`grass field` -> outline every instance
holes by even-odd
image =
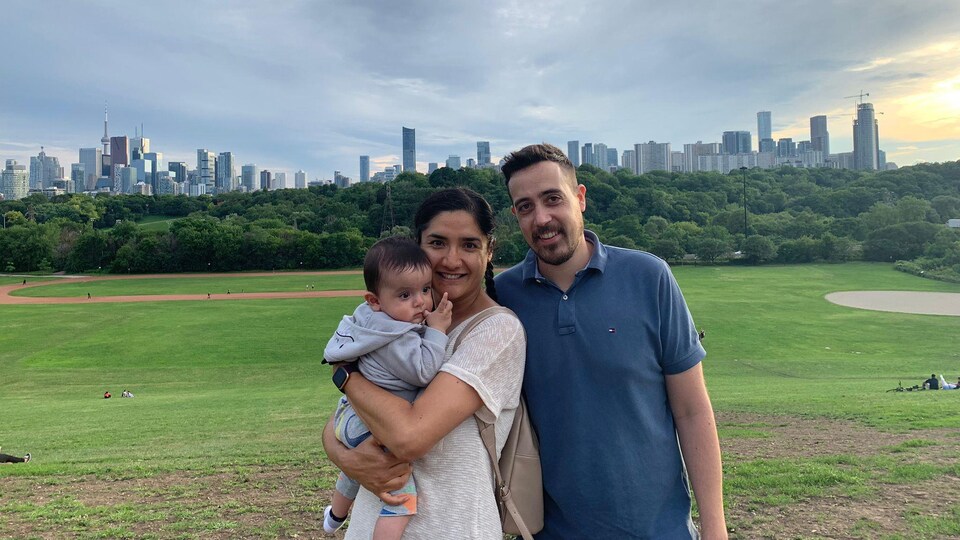
[[[141,230],[146,231],[157,231],[164,232],[169,230],[172,223],[181,218],[172,218],[165,216],[147,216],[137,222]]]
[[[119,304],[0,306],[0,444],[8,454],[34,453],[28,465],[0,466],[0,538],[280,538],[320,536],[319,519],[335,475],[319,443],[319,432],[339,394],[329,381],[329,368],[320,364],[320,352],[340,317],[354,308],[358,298],[158,302]],[[745,268],[681,267],[674,269],[699,326],[707,331],[704,368],[718,418],[725,459],[725,495],[733,538],[950,538],[960,531],[960,435],[960,392],[884,392],[900,382],[909,387],[934,371],[955,379],[960,373],[960,318],[875,312],[835,306],[822,299],[825,293],[841,290],[922,290],[960,292],[960,287],[897,273],[888,265],[848,264]],[[45,296],[114,295],[301,290],[313,282],[318,290],[362,288],[360,276],[246,276],[232,278],[127,280],[45,286],[22,291]],[[122,389],[134,391],[136,399],[119,399]],[[896,499],[902,489],[913,493],[909,501]],[[100,398],[108,388],[116,398]]]

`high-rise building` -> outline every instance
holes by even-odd
[[[762,141],[766,139],[772,140],[772,116],[770,111],[761,111],[757,113],[758,137],[758,141]],[[759,151],[763,151],[761,148]]]
[[[402,148],[403,172],[416,172],[416,154],[415,129],[403,127],[402,130]]]
[[[869,103],[860,103],[857,108],[857,117],[854,121],[853,133],[854,151],[854,168],[860,170],[879,170],[879,146],[878,125],[873,105]]]
[[[29,185],[30,189],[43,189],[52,186],[55,180],[64,178],[64,169],[60,166],[58,158],[51,156],[47,156],[41,145],[41,150],[37,156],[30,158],[29,177]]]
[[[582,146],[581,153],[581,164],[588,165],[595,165],[593,145],[592,143],[586,143]]]
[[[606,165],[607,165],[606,169],[615,168],[619,166],[618,157],[618,153],[616,148],[608,148],[607,151]]]
[[[169,162],[167,169],[172,175],[172,181],[174,181],[182,184],[188,180],[187,166],[185,162]]]
[[[265,169],[260,172],[260,181],[259,185],[261,190],[268,191],[272,189],[273,179],[273,173],[269,170]]]
[[[142,159],[151,163],[151,172],[144,181],[150,188],[151,193],[158,193],[158,173],[164,169],[163,156],[163,152],[145,152]]]
[[[208,185],[203,194],[212,192],[215,186],[216,174],[216,160],[217,158],[215,153],[206,149],[197,149],[197,164],[196,168],[199,178],[198,183]]]
[[[791,138],[780,138],[777,143],[777,157],[784,158],[791,158],[797,156],[797,146]]]
[[[110,137],[110,148],[111,162],[112,166],[125,166],[130,164],[131,155],[130,152],[130,146],[128,136],[122,136]]]
[[[150,152],[150,139],[146,138],[141,135],[130,139],[130,146],[131,158],[142,158],[143,155]]]
[[[721,154],[720,143],[702,143],[702,141],[697,141],[696,143],[684,144],[684,161],[683,170],[686,172],[696,172],[701,170],[699,157],[708,155]]]
[[[367,155],[360,155],[360,168],[359,181],[363,183],[370,181],[370,157]]]
[[[272,189],[286,189],[287,185],[286,180],[286,172],[275,172],[273,180]]]
[[[728,154],[745,154],[752,152],[751,135],[749,131],[724,131],[722,137],[723,153]]]
[[[71,163],[71,174],[70,178],[72,183],[73,190],[70,192],[77,193],[84,191],[85,179],[85,168],[83,163]]]
[[[81,148],[79,151],[79,160],[84,166],[84,181],[76,187],[77,191],[84,191],[93,190],[97,180],[102,173],[102,150],[96,147],[94,148]]]
[[[479,167],[483,167],[491,165],[491,153],[489,141],[477,141],[477,158],[476,162]]]
[[[636,159],[636,154],[635,150],[625,150],[622,155],[621,162],[622,166],[636,175],[638,170]]]
[[[449,168],[454,170],[458,170],[462,167],[461,160],[460,156],[454,155],[449,155],[444,165]]]
[[[16,200],[26,197],[29,192],[29,187],[30,175],[25,166],[18,164],[16,160],[7,159],[5,168],[0,175],[0,194],[2,194],[5,200]]]
[[[439,166],[437,162],[429,162],[428,165],[428,175],[431,174],[439,168]]]
[[[579,167],[580,163],[580,145],[578,140],[572,140],[567,143],[568,148],[567,151],[567,156],[575,167]]]
[[[236,171],[234,160],[232,152],[222,152],[217,156],[216,175],[216,193],[222,193],[229,192],[236,189],[235,183]]]
[[[258,168],[256,164],[247,164],[242,166],[241,171],[241,183],[245,192],[252,192],[260,189],[259,172]]]
[[[302,170],[298,170],[295,174],[295,189],[307,189],[306,173]],[[369,170],[368,173],[369,176]]]
[[[818,115],[810,118],[810,140],[814,150],[822,152],[823,156],[829,155],[829,133],[827,127],[827,115]]]
[[[634,149],[636,156],[638,171],[639,175],[655,170],[672,171],[672,156],[670,143],[656,143],[654,140],[647,143],[635,144]]]
[[[603,143],[595,143],[593,151],[594,161],[594,165],[603,170],[607,170],[608,166],[607,161],[608,154],[607,153],[608,147]]]

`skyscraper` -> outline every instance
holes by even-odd
[[[30,158],[29,177],[29,185],[30,189],[40,189],[50,187],[56,179],[63,179],[64,171],[60,165],[58,158],[51,156],[47,156],[41,145],[41,150],[37,156]]]
[[[29,180],[30,176],[25,166],[17,164],[17,160],[7,159],[5,168],[0,175],[0,192],[6,200],[16,200],[26,197],[29,191]]]
[[[672,155],[670,143],[656,143],[654,140],[647,143],[635,144],[634,148],[637,162],[638,174],[643,174],[655,170],[672,171]]]
[[[491,165],[491,156],[490,143],[487,141],[477,141],[477,165],[480,167],[488,166]]]
[[[810,140],[815,151],[821,151],[825,159],[829,152],[829,133],[827,127],[827,116],[823,115],[810,117]]]
[[[416,172],[416,154],[415,129],[403,127],[402,130],[402,148],[403,172]]]
[[[256,164],[247,164],[242,166],[241,175],[241,183],[245,192],[251,192],[256,191],[260,188],[258,168]]]
[[[365,183],[370,181],[370,159],[368,155],[360,155],[360,165],[359,182]]]
[[[586,143],[582,146],[581,159],[580,164],[584,164],[595,165],[594,160],[593,143]]]
[[[449,168],[454,170],[458,170],[462,167],[461,160],[460,156],[454,155],[450,155],[446,161],[445,166]]]
[[[187,166],[185,162],[169,162],[167,170],[175,177],[171,180],[181,184],[187,180]]]
[[[860,170],[877,170],[879,166],[879,147],[878,124],[872,103],[860,103],[857,108],[857,117],[854,121],[853,133],[854,145],[854,168]]]
[[[696,172],[701,170],[700,163],[700,156],[704,156],[721,153],[719,143],[702,143],[702,141],[697,141],[696,143],[684,144],[684,161],[683,170],[686,172]]]
[[[306,175],[305,171],[299,169],[295,174],[295,189],[306,189],[307,186]]]
[[[579,167],[580,163],[580,145],[578,140],[571,140],[573,141],[568,141],[567,146],[568,144],[567,156],[575,167]]]
[[[199,179],[198,183],[207,185],[205,193],[212,192],[215,185],[216,155],[215,153],[206,149],[197,149],[197,164],[196,168]]]
[[[752,149],[751,139],[751,135],[749,131],[725,131],[722,138],[723,150],[724,154],[743,154],[750,153]]]
[[[84,181],[75,188],[79,191],[93,190],[97,180],[102,173],[102,149],[95,147],[93,148],[81,148],[79,151],[79,162],[84,165]]]
[[[223,193],[235,190],[236,186],[234,185],[236,173],[234,158],[231,152],[222,152],[217,156],[216,177],[216,185],[217,193]]]
[[[775,143],[772,138],[772,116],[770,111],[761,111],[757,113],[758,133],[758,152],[771,152],[775,151]]]
[[[264,191],[268,191],[272,189],[273,179],[273,175],[271,171],[267,169],[265,169],[260,172],[260,189]]]

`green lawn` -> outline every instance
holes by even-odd
[[[329,368],[320,364],[322,349],[341,316],[353,310],[359,298],[161,302],[128,304],[0,306],[0,401],[4,409],[0,438],[5,453],[33,452],[35,461],[27,466],[0,467],[0,488],[30,490],[28,485],[9,484],[15,477],[28,476],[46,484],[74,483],[88,474],[96,478],[140,478],[186,471],[199,477],[261,466],[304,468],[318,478],[306,489],[312,520],[324,502],[312,500],[332,485],[333,475],[315,472],[325,465],[318,435],[339,394],[329,381]],[[960,286],[919,279],[878,263],[776,267],[679,267],[674,270],[699,326],[706,329],[704,369],[716,411],[847,419],[892,432],[923,428],[955,429],[960,423],[960,392],[885,393],[900,381],[909,387],[934,371],[954,379],[960,374],[960,317],[909,315],[852,309],[826,303],[824,293],[841,290],[924,290],[960,292]],[[760,460],[725,463],[729,504],[786,505],[823,494],[862,498],[869,482],[912,483],[937,474],[960,474],[957,465],[923,469],[878,456],[845,459]],[[43,296],[198,293],[232,290],[299,291],[314,282],[317,289],[362,289],[362,276],[297,276],[243,277],[196,279],[177,278],[52,285],[24,291]],[[89,508],[67,509],[53,502],[22,508],[2,497],[0,513],[12,512],[43,530],[95,512]],[[184,537],[198,537],[231,526],[204,502],[185,496],[183,523],[191,522]],[[137,526],[116,525],[122,518],[92,519],[81,531],[109,526],[121,528],[107,536],[140,536]],[[764,438],[764,425],[721,427],[721,437]],[[937,528],[913,508],[909,518],[916,532]],[[255,534],[265,537],[285,536],[283,525],[273,522]],[[138,523],[155,519],[156,507],[143,502]],[[926,442],[891,455],[916,456]],[[135,392],[136,399],[118,398],[124,388]],[[4,528],[0,519],[0,538],[14,534]],[[158,537],[180,537],[166,529]],[[100,398],[109,389],[116,398]]]
[[[146,231],[159,231],[164,232],[169,230],[172,223],[180,218],[173,218],[166,216],[147,216],[137,222],[141,230]]]

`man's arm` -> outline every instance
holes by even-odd
[[[666,376],[666,388],[677,430],[681,449],[699,509],[701,532],[703,540],[726,539],[727,533],[723,508],[721,453],[713,410],[705,385],[701,363],[679,374]]]
[[[392,496],[389,492],[402,488],[412,470],[411,464],[400,460],[384,449],[371,437],[353,449],[349,449],[337,440],[334,431],[333,418],[324,426],[322,441],[328,458],[349,477],[357,481],[365,488],[378,496],[384,503],[397,506],[403,504],[408,496]]]

